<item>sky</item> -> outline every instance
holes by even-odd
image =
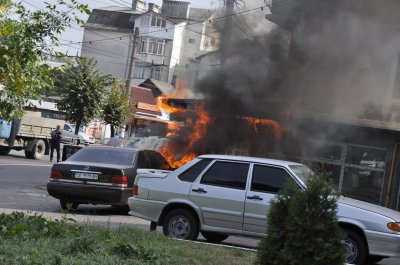
[[[80,44],[76,44],[76,42],[81,42],[83,37],[83,29],[78,25],[72,25],[72,28],[66,30],[61,36],[61,43],[64,46],[57,47],[56,50],[65,53],[69,55],[75,55],[79,52]],[[131,6],[132,0],[77,0],[81,3],[88,4],[90,10],[96,8],[110,6]],[[209,8],[211,7],[216,8],[220,5],[223,0],[184,0],[191,3],[190,7],[203,8]],[[44,0],[23,0],[23,4],[28,8],[32,9],[45,8]],[[145,3],[155,3],[161,6],[162,0],[146,0]],[[56,0],[47,0],[46,2],[52,4],[56,3]],[[83,20],[87,20],[87,16],[82,14],[81,17]]]

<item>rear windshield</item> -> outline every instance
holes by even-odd
[[[79,151],[69,158],[68,161],[86,162],[99,163],[109,164],[124,165],[132,165],[136,155],[138,151],[134,150],[121,149],[113,148],[84,148]]]
[[[312,174],[314,174],[314,173],[311,169],[306,166],[302,165],[289,165],[290,168],[296,175],[298,177],[304,182],[302,183],[307,183],[307,181]]]

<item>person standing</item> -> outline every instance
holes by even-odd
[[[51,132],[51,139],[50,143],[51,145],[50,157],[50,161],[51,163],[53,159],[54,149],[56,149],[57,155],[57,162],[60,162],[60,149],[61,135],[62,133],[60,125],[57,125],[55,130]]]

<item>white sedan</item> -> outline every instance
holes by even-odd
[[[212,242],[219,242],[226,239],[230,235],[239,235],[253,237],[265,237],[267,218],[267,213],[270,202],[289,179],[293,179],[300,187],[304,187],[311,170],[304,165],[292,162],[274,160],[250,157],[245,157],[218,155],[205,155],[197,158],[173,172],[157,170],[139,169],[135,181],[133,190],[134,196],[128,199],[130,214],[151,221],[153,225],[163,226],[163,231],[165,235],[183,239],[195,240],[200,232],[208,240]],[[343,242],[346,246],[348,263],[363,264],[376,262],[386,257],[400,256],[400,213],[386,208],[349,198],[341,197],[338,202],[338,221],[341,228],[346,232],[347,236]]]

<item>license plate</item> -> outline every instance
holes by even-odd
[[[75,178],[83,179],[94,180],[98,180],[98,174],[84,173],[75,173]]]

